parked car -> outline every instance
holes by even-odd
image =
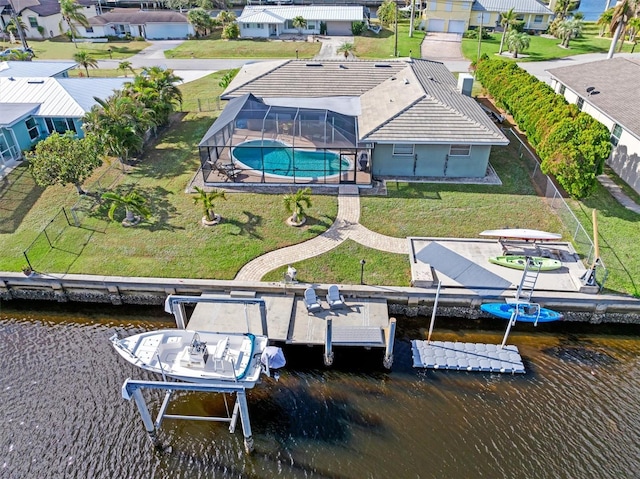
[[[29,61],[35,56],[33,50],[27,47],[28,48],[9,48],[4,50],[0,52],[0,60],[5,60],[20,59],[25,53]]]

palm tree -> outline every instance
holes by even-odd
[[[97,99],[98,104],[93,107],[83,118],[84,128],[87,133],[94,136],[106,155],[118,158],[123,165],[129,160],[130,156],[136,154],[141,151],[144,144],[144,134],[154,125],[153,112],[138,100],[121,92],[117,92],[106,101]]]
[[[135,74],[131,61],[124,60],[119,62],[118,66],[118,70],[122,71],[125,77],[127,77],[128,72]]]
[[[223,191],[214,190],[210,192],[207,192],[196,186],[195,188],[199,195],[194,198],[194,205],[202,201],[203,214],[204,216],[202,220],[203,224],[216,222],[219,219],[215,213],[213,201],[219,198],[226,200],[225,192]]]
[[[512,7],[508,12],[502,12],[500,15],[500,24],[503,28],[503,32],[502,35],[498,54],[501,55],[503,51],[504,46],[505,36],[510,29],[513,24],[517,21],[517,14]]]
[[[640,30],[640,17],[634,17],[629,20],[627,26],[627,30],[629,37],[629,41],[631,42],[635,42],[636,37],[638,33]]]
[[[86,74],[88,78],[89,76],[88,67],[94,68],[98,68],[98,62],[91,55],[88,51],[84,50],[79,50],[81,51],[76,52],[73,56],[74,61],[80,65],[85,68]]]
[[[609,59],[613,57],[616,45],[621,36],[624,42],[624,36],[623,34],[630,19],[638,15],[640,8],[640,2],[637,0],[622,0],[617,3],[613,10],[612,18],[609,26],[610,32],[614,35],[607,57]],[[622,48],[622,42],[620,48]]]
[[[580,2],[573,0],[557,0],[555,7],[553,12],[557,14],[557,18],[561,20],[565,19],[569,14],[570,11],[575,10],[578,6]]]
[[[216,17],[218,21],[223,27],[235,21],[236,17],[234,13],[229,11],[223,10]]]
[[[530,44],[530,40],[529,35],[525,33],[521,33],[514,30],[512,30],[508,33],[506,41],[510,52],[513,52],[513,58],[518,58],[518,53],[523,51],[527,49]]]
[[[174,74],[172,70],[155,66],[153,67],[145,67],[140,75],[137,75],[132,83],[127,84],[125,88],[126,93],[134,97],[154,112],[155,120],[157,126],[161,126],[167,123],[171,114],[182,101],[182,94],[180,90],[176,85],[182,79]]]
[[[75,24],[79,24],[85,27],[89,27],[89,23],[86,17],[82,12],[84,7],[78,4],[76,0],[59,0],[60,8],[60,12],[62,19],[59,24],[60,31],[63,32],[62,24],[63,20],[67,25],[73,41],[76,37],[78,32]],[[77,44],[75,44],[75,45],[77,49]]]
[[[293,27],[298,29],[298,34],[302,34],[302,29],[304,29],[307,25],[307,23],[305,19],[301,16],[297,16],[292,19],[292,23]]]
[[[355,46],[353,43],[347,42],[343,42],[336,51],[338,53],[343,53],[346,60],[347,58],[348,60],[349,55],[354,55],[355,51]]]
[[[121,195],[113,192],[107,192],[102,195],[102,199],[112,203],[108,212],[108,216],[113,222],[115,213],[119,207],[124,207],[125,211],[125,217],[121,224],[124,226],[134,226],[142,220],[151,217],[151,212],[146,205],[147,199],[139,193],[135,191],[131,191],[125,195]]]
[[[307,186],[306,188],[297,190],[296,193],[288,194],[283,197],[285,209],[293,215],[289,219],[291,224],[300,226],[299,225],[303,224],[305,220],[304,209],[312,206],[311,201],[311,189]]]
[[[600,26],[599,36],[601,37],[604,35],[605,31],[610,24],[613,17],[613,8],[610,8],[602,13],[602,14],[597,21],[596,24]]]
[[[565,48],[569,48],[569,43],[571,39],[579,37],[582,33],[583,28],[583,24],[582,20],[576,19],[568,19],[563,21],[558,25],[556,33],[558,37],[562,39],[561,45]]]

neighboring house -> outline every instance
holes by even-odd
[[[302,29],[302,34],[321,34],[321,23],[326,23],[326,35],[352,35],[352,22],[362,22],[364,18],[364,10],[362,6],[279,6],[246,6],[237,21],[240,26],[240,38],[276,38],[283,34],[298,34],[299,30],[293,26],[292,20],[299,16],[305,19],[307,23],[306,28]]]
[[[475,0],[472,7],[469,25],[470,28],[477,28],[482,24],[483,28],[496,28],[500,27],[501,13],[506,12],[513,8],[516,15],[517,20],[524,22],[524,31],[540,33],[546,31],[554,15],[552,11],[543,4],[535,0]]]
[[[60,6],[58,0],[15,0],[14,5],[21,10],[17,12],[22,18],[23,22],[26,26],[25,35],[28,38],[40,39],[53,37],[61,34],[59,25],[62,20],[60,13]],[[11,5],[8,0],[0,0],[0,26],[4,29],[11,19]],[[97,15],[96,4],[96,0],[77,0],[77,3],[83,6],[82,13],[89,19]],[[69,28],[62,22],[65,31]],[[39,31],[38,26],[42,31],[42,35]]]
[[[640,75],[640,59],[617,57],[616,58],[557,68],[548,71],[551,76],[551,85],[557,93],[562,94],[569,103],[576,104],[580,109],[605,125],[611,132],[612,153],[607,163],[622,179],[640,194],[640,97],[638,86]]]
[[[235,149],[238,145],[255,146],[254,153],[260,154],[261,143],[251,139],[276,140],[294,146],[293,155],[299,148],[318,156],[320,166],[313,171],[323,171],[322,158],[333,156],[345,162],[340,166],[339,183],[362,183],[356,176],[356,166],[376,176],[408,177],[485,177],[492,145],[505,145],[509,142],[472,97],[460,94],[455,78],[442,63],[424,60],[403,61],[311,62],[290,60],[245,65],[221,96],[230,102],[199,144],[205,183],[211,170],[220,161],[237,160]],[[322,178],[312,178],[311,182],[330,182]],[[261,165],[260,158],[253,158],[254,164]],[[359,163],[363,156],[367,160],[364,166]],[[300,168],[294,164],[290,171]],[[257,181],[264,181],[258,173]]]
[[[78,65],[74,62],[46,61],[32,61],[28,62],[22,61],[5,61],[0,63],[0,77],[49,77],[64,78],[68,77],[68,72]]]
[[[438,32],[463,33],[468,30],[471,12],[472,0],[435,0],[427,0],[423,12],[423,20],[422,27],[429,32]]]
[[[117,90],[122,88],[127,79],[121,78],[68,78],[34,77],[25,78],[11,77],[2,77],[0,81],[0,145],[0,168],[10,166],[22,157],[22,152],[30,149],[39,141],[45,138],[55,131],[63,133],[69,130],[83,137],[82,124],[82,117],[97,103],[96,98],[107,99]]]
[[[86,28],[79,26],[80,37],[97,38],[111,36],[130,37],[142,37],[149,40],[160,39],[184,39],[196,33],[193,27],[189,22],[186,15],[179,12],[168,10],[145,11],[132,9],[119,8],[89,19],[90,26]]]

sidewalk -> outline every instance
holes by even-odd
[[[620,204],[631,211],[635,213],[640,214],[640,206],[624,193],[620,186],[613,182],[610,177],[605,174],[602,174],[597,177],[598,180],[610,193]]]

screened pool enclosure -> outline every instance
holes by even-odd
[[[217,183],[231,181],[240,183],[309,184],[370,183],[368,158],[370,153],[367,149],[358,148],[357,133],[357,117],[322,108],[314,108],[319,103],[327,103],[326,99],[281,99],[268,102],[249,94],[229,101],[223,112],[207,132],[199,145],[202,171],[205,183]],[[342,105],[344,111],[350,107]]]

